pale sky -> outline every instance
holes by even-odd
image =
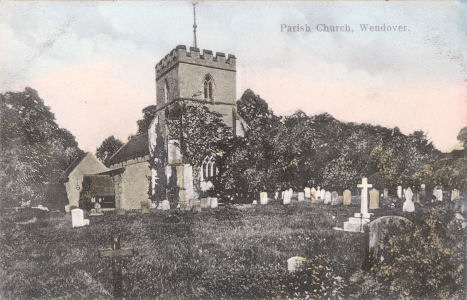
[[[458,1],[406,2],[389,1],[365,2],[203,2],[197,5],[198,48],[234,54],[237,58],[237,99],[248,87],[266,100],[276,114],[290,114],[299,109],[311,115],[326,112],[343,121],[361,122],[399,128],[406,134],[422,129],[440,150],[447,151],[458,145],[456,135],[467,122],[467,3]],[[36,89],[55,115],[58,123],[75,135],[82,149],[92,151],[110,134],[124,140],[136,131],[136,121],[142,117],[141,109],[155,103],[155,64],[178,44],[192,46],[192,2],[110,2],[5,2],[0,2],[0,92],[23,90],[26,85]],[[379,25],[383,24],[408,26],[404,32],[361,32],[360,24]],[[316,32],[317,24],[348,25],[354,32]],[[281,24],[310,26],[312,32],[281,32]]]

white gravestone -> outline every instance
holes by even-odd
[[[265,205],[268,204],[268,197],[267,192],[261,192],[260,195],[260,203],[261,205]]]
[[[324,201],[326,192],[325,189],[321,189],[320,193],[320,197],[321,201]]]
[[[327,191],[326,190],[324,199],[324,204],[331,204],[332,198],[331,192]]]
[[[211,200],[210,203],[210,207],[213,208],[217,208],[218,206],[218,201],[217,197],[213,197],[209,199]]]
[[[305,196],[304,192],[299,192],[298,195],[298,199],[299,203],[300,201],[304,201],[305,200]]]
[[[372,184],[368,184],[367,178],[362,178],[362,183],[357,185],[357,187],[362,189],[361,196],[361,212],[360,212],[363,218],[369,218],[370,216],[368,213],[368,188],[372,188]]]
[[[319,185],[317,188],[316,195],[316,199],[318,199],[316,200],[321,199],[321,190]]]
[[[289,258],[287,261],[287,268],[288,272],[294,272],[303,270],[304,266],[305,268],[306,258],[298,256],[296,256]]]
[[[160,205],[160,209],[163,210],[169,210],[170,208],[170,204],[168,200],[163,200]]]
[[[89,225],[89,219],[84,219],[84,214],[83,210],[78,208],[79,209],[75,209],[71,210],[72,222],[72,227],[80,227],[84,226]]]
[[[339,197],[337,192],[335,191],[334,190],[331,194],[331,205],[337,205],[341,204],[339,200]]]
[[[290,204],[291,203],[292,193],[289,191],[285,191],[283,199],[283,204],[286,205]]]
[[[370,223],[370,215],[368,212],[368,189],[373,186],[367,182],[367,178],[362,178],[362,183],[356,186],[362,189],[361,196],[361,204],[360,213],[354,213],[354,217],[350,217],[348,221],[344,222],[344,231],[359,232],[363,232],[363,225]]]
[[[343,205],[350,205],[351,203],[351,191],[347,189],[343,192]]]
[[[443,201],[443,196],[442,189],[436,188],[438,189],[434,189],[433,191],[433,195],[436,197],[437,201]]]
[[[406,190],[405,196],[405,200],[406,199],[403,204],[403,212],[413,212],[415,211],[415,207],[413,202],[412,201],[413,194],[410,187]]]
[[[306,199],[310,199],[311,197],[311,189],[308,187],[307,186],[304,190],[304,196]]]
[[[397,194],[398,198],[402,198],[402,186],[398,186],[397,189]]]
[[[252,205],[257,205],[257,200],[254,200],[252,203]]]

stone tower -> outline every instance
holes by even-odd
[[[158,159],[159,164],[164,166],[166,179],[165,184],[170,185],[171,181],[176,187],[176,192],[167,192],[167,197],[171,205],[179,204],[183,208],[190,208],[193,200],[197,198],[193,188],[192,168],[200,166],[192,166],[184,164],[179,141],[172,138],[165,121],[173,108],[185,102],[194,102],[203,104],[211,111],[220,113],[226,125],[232,128],[232,134],[243,135],[242,121],[236,111],[236,57],[230,54],[226,57],[225,53],[217,52],[215,56],[211,50],[203,50],[201,55],[199,48],[191,47],[188,52],[184,45],[179,45],[158,62],[155,67],[156,75],[156,116],[149,130],[150,147],[154,153],[155,145],[155,132],[158,131],[163,138],[159,138],[159,144],[163,139],[166,157]],[[157,186],[164,173],[152,171],[152,188]],[[154,137],[151,143],[151,133]]]

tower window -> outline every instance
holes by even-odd
[[[214,178],[216,174],[215,161],[215,159],[213,155],[209,155],[207,156],[206,156],[201,165],[201,180],[204,181],[212,181]]]
[[[207,74],[204,79],[203,84],[204,98],[207,99],[213,100],[213,79],[211,75],[209,74]]]

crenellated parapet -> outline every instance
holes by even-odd
[[[179,45],[171,51],[156,64],[156,77],[171,69],[175,65],[179,63],[185,63],[231,71],[236,71],[236,57],[230,53],[226,58],[226,54],[218,51],[214,57],[212,50],[203,50],[202,55],[199,48],[190,47],[188,52],[185,45]]]

